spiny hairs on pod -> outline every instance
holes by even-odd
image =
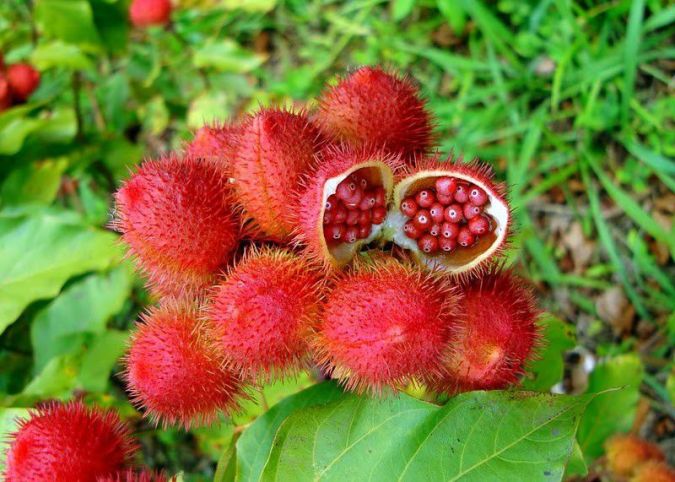
[[[420,96],[419,89],[410,78],[386,71],[379,67],[366,66],[358,69],[338,81],[336,85],[324,91],[320,99],[319,122],[326,131],[339,141],[358,147],[368,144],[374,144],[392,153],[400,154],[406,159],[411,159],[428,151],[434,142],[432,115],[427,110],[425,100]]]
[[[231,175],[237,141],[241,126],[234,123],[216,123],[203,126],[196,131],[192,140],[184,148],[187,157],[210,159],[216,161],[217,165],[221,166],[229,176]]]
[[[319,130],[308,118],[304,111],[294,111],[277,108],[264,108],[242,121],[239,131],[232,167],[232,173],[238,201],[243,209],[244,215],[251,225],[250,230],[259,238],[282,242],[290,240],[293,228],[292,219],[295,208],[293,193],[302,172],[310,165],[323,142],[323,138]]]
[[[495,263],[482,276],[460,282],[459,314],[451,352],[445,362],[446,373],[442,378],[433,380],[429,384],[431,388],[439,392],[452,393],[474,390],[502,389],[517,383],[525,371],[528,362],[534,358],[541,343],[541,335],[537,320],[540,314],[531,291],[522,280],[511,271]]]
[[[213,283],[218,274],[230,261],[239,241],[240,223],[233,210],[234,201],[227,175],[213,161],[188,157],[169,156],[158,160],[145,161],[120,188],[115,195],[116,209],[112,227],[122,233],[122,238],[137,266],[146,277],[152,290],[160,295],[177,297],[194,295]]]
[[[317,323],[325,282],[325,276],[316,264],[285,249],[270,247],[250,248],[240,263],[230,269],[222,282],[213,288],[209,305],[206,312],[217,331],[218,342],[223,346],[228,365],[247,379],[268,380],[274,377],[295,373],[306,365],[308,356],[307,338]]]
[[[443,278],[406,263],[383,257],[371,263],[359,262],[350,270],[337,278],[324,303],[321,324],[313,343],[317,360],[332,377],[336,378],[350,390],[379,394],[386,388],[399,389],[429,373],[439,376],[443,371],[443,361],[448,350],[455,324],[457,302],[454,288]]]
[[[163,472],[152,471],[147,469],[139,471],[130,468],[105,477],[99,477],[95,482],[176,482],[177,478],[168,476]]]
[[[82,402],[50,402],[30,411],[29,419],[20,420],[17,431],[10,435],[4,477],[5,482],[40,482],[49,480],[85,482],[110,475],[129,466],[138,449],[129,429],[114,412],[86,407]]]
[[[132,400],[154,423],[166,426],[181,426],[187,429],[212,423],[219,412],[230,413],[238,409],[238,402],[244,395],[239,377],[225,366],[223,350],[211,325],[200,317],[200,308],[194,303],[167,299],[162,305],[147,312],[132,334],[128,351],[124,359],[124,377]]]

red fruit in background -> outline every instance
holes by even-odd
[[[191,142],[187,144],[185,151],[187,156],[197,158],[210,159],[216,161],[225,168],[228,173],[231,173],[231,169],[239,132],[239,126],[226,124],[216,124],[203,126],[197,130]]]
[[[239,202],[263,237],[276,241],[288,241],[292,233],[294,212],[297,208],[294,204],[293,194],[297,188],[300,175],[313,161],[322,141],[319,130],[310,122],[304,113],[296,113],[278,109],[263,109],[247,120],[241,127],[232,170]]]
[[[128,246],[130,252],[156,292],[164,296],[180,296],[197,292],[212,283],[217,275],[228,263],[238,244],[240,228],[239,222],[233,211],[232,193],[226,174],[215,162],[201,159],[168,157],[157,161],[146,161],[122,186],[115,195],[116,205],[116,216],[113,227],[122,233],[122,239]]]
[[[31,411],[30,418],[20,421],[18,430],[10,436],[4,478],[5,482],[35,482],[54,481],[85,482],[94,481],[99,477],[108,476],[122,469],[130,464],[137,448],[129,429],[115,413],[87,407],[80,402],[56,403],[47,404]]]
[[[445,362],[447,373],[442,379],[432,381],[429,386],[438,391],[451,393],[473,390],[501,389],[517,382],[524,371],[526,363],[532,358],[539,341],[540,336],[536,322],[539,313],[532,294],[525,286],[525,282],[509,271],[493,267],[481,277],[465,280],[460,286],[462,298],[458,306],[459,310],[458,323],[455,329],[451,353]]]
[[[319,121],[326,131],[339,141],[358,147],[369,145],[382,148],[391,153],[400,154],[409,159],[425,152],[430,148],[433,140],[431,116],[427,110],[417,88],[410,79],[386,72],[378,67],[362,67],[340,81],[333,87],[324,92],[320,100]]]
[[[170,0],[133,0],[129,8],[129,17],[132,24],[136,27],[146,27],[154,25],[160,26],[168,24],[170,20],[172,9],[172,5]]]
[[[9,83],[2,72],[0,72],[0,112],[4,111],[11,106],[12,101],[12,97],[10,89]]]
[[[309,257],[323,263],[326,268],[336,268],[347,265],[364,242],[375,238],[382,230],[386,209],[378,204],[377,198],[388,200],[393,188],[393,171],[401,168],[401,158],[376,150],[356,149],[343,145],[332,145],[322,150],[320,162],[303,176],[297,196],[297,208],[294,221],[296,228],[295,242],[304,246]],[[330,223],[324,224],[328,199],[338,199],[332,197],[343,182],[350,180],[352,175],[360,180],[365,179],[370,189],[380,193],[376,198],[376,206],[371,210],[372,222],[369,234],[365,239],[361,235],[355,243],[336,242],[328,235],[346,220],[347,208],[343,203],[336,207],[330,206],[331,213],[335,212]],[[336,214],[344,209],[344,219]]]
[[[227,362],[246,377],[268,379],[273,375],[282,375],[294,372],[301,368],[308,354],[307,337],[317,321],[323,287],[323,275],[305,259],[286,250],[275,248],[262,248],[249,252],[228,274],[227,278],[213,289],[211,300],[207,313],[218,331],[218,341],[223,346]]]
[[[118,472],[113,475],[98,478],[95,482],[173,482],[177,479],[174,477],[169,477],[162,472],[159,472],[147,470],[143,470],[139,472],[135,471],[132,469],[126,469],[128,470]]]
[[[10,87],[11,93],[13,98],[18,101],[26,101],[31,94],[37,89],[40,83],[40,73],[30,65],[26,63],[10,64],[6,71],[5,75]]]
[[[607,457],[607,463],[608,467],[615,477],[620,478],[628,477],[642,464],[650,460],[660,461],[664,460],[664,455],[659,446],[637,436],[629,434],[617,434],[610,438],[605,442],[605,446]]]
[[[371,265],[361,265],[337,279],[324,304],[320,328],[314,343],[318,361],[323,364],[327,372],[344,384],[348,389],[363,392],[380,393],[384,387],[401,388],[415,378],[429,373],[438,375],[442,370],[443,360],[455,325],[454,308],[457,299],[448,284],[442,280],[388,257]]]
[[[132,336],[128,352],[125,357],[125,378],[133,402],[144,410],[147,417],[165,426],[180,425],[187,429],[212,422],[220,411],[228,413],[237,408],[237,398],[242,394],[240,381],[234,373],[225,368],[223,351],[211,325],[200,319],[197,307],[184,303],[167,302],[161,306],[148,312],[137,326]]]

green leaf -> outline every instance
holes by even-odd
[[[15,401],[19,401],[25,404],[30,404],[32,399],[56,398],[67,398],[70,393],[77,385],[77,378],[79,363],[78,357],[71,355],[65,355],[57,357],[51,359],[44,368],[24,389]]]
[[[64,158],[60,158],[21,166],[11,172],[0,188],[0,199],[3,205],[15,205],[32,203],[49,205],[54,200],[59,188],[62,174],[68,166],[68,161]]]
[[[6,441],[8,436],[14,432],[20,419],[28,418],[29,414],[28,409],[22,408],[0,408],[0,441]],[[0,473],[4,473],[5,461],[5,452],[9,446],[5,443],[0,443]]]
[[[37,314],[31,325],[31,337],[34,355],[36,372],[40,372],[52,357],[77,352],[87,338],[86,334],[104,334],[107,320],[122,309],[132,287],[133,277],[126,264],[104,275],[93,274],[70,286],[53,301]]]
[[[226,38],[220,41],[208,43],[195,50],[193,57],[193,62],[196,68],[214,68],[224,72],[245,73],[250,71],[261,65],[266,59],[262,56],[245,49],[231,39]]]
[[[228,97],[225,92],[211,92],[207,91],[195,98],[190,105],[187,117],[187,124],[189,128],[196,129],[211,122],[226,120],[229,116],[229,106]]]
[[[392,5],[392,16],[395,21],[400,21],[406,18],[412,11],[415,5],[415,0],[393,0]]]
[[[19,316],[22,310],[31,302],[55,296],[69,277],[86,272],[105,269],[121,259],[121,248],[116,242],[117,238],[114,234],[82,224],[76,216],[65,211],[43,210],[6,210],[0,213],[0,333]]]
[[[84,0],[36,0],[34,6],[34,15],[40,29],[49,37],[57,38],[69,43],[96,46],[100,44],[100,39],[94,23],[92,10],[88,1]]]
[[[589,405],[579,427],[578,439],[583,452],[589,462],[603,453],[603,444],[607,437],[617,432],[627,431],[632,424],[639,396],[639,387],[643,378],[643,367],[636,354],[628,354],[609,359],[599,364],[591,374],[589,380],[588,393],[597,393],[611,388],[622,387],[622,389],[609,393],[592,401]]]
[[[95,338],[92,344],[84,354],[81,360],[78,381],[81,388],[88,391],[95,392],[102,392],[106,390],[111,371],[115,365],[117,361],[123,354],[125,350],[129,336],[129,332],[125,331],[109,330]]]
[[[34,134],[36,142],[58,142],[63,143],[72,140],[76,131],[76,124],[74,112],[71,108],[59,108],[49,115],[39,118],[27,117],[28,113],[36,107],[28,105],[10,109],[0,115],[0,153],[9,155],[17,153],[22,147],[27,137]]]
[[[458,395],[441,408],[402,394],[382,399],[373,399],[348,393],[336,394],[333,383],[326,383],[311,388],[283,401],[283,414],[274,407],[245,431],[237,445],[238,468],[237,480],[325,481],[332,480],[477,480],[560,480],[566,463],[574,448],[574,438],[579,417],[593,395],[575,397],[523,392],[475,392]],[[261,476],[255,469],[264,458],[265,466]],[[326,400],[319,401],[315,395],[330,394]],[[255,464],[243,464],[242,460],[254,460]],[[273,443],[268,439],[276,429]],[[256,444],[243,444],[244,439]]]
[[[522,387],[527,390],[542,391],[547,391],[562,379],[564,368],[563,354],[575,346],[575,338],[573,328],[559,319],[547,313],[538,320],[542,330],[542,338],[544,345],[540,351],[537,359],[530,363],[528,371],[535,377],[524,380]]]
[[[293,396],[287,398],[274,406],[247,428],[239,439],[236,445],[237,459],[237,478],[242,481],[255,480],[260,480],[269,453],[272,447],[273,440],[278,428],[291,413],[302,408],[325,404],[332,401],[337,400],[343,396],[343,391],[331,382],[313,386]]]
[[[574,445],[574,449],[567,466],[565,474],[565,480],[569,477],[577,475],[584,476],[588,474],[588,468],[586,463],[579,443],[575,441]]]
[[[31,61],[38,69],[43,70],[51,68],[65,68],[73,70],[84,69],[93,69],[93,64],[90,59],[86,56],[78,46],[66,43],[60,40],[56,40],[41,44],[31,53]]]

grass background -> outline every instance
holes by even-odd
[[[666,1],[475,0],[319,1],[184,1],[177,7],[170,29],[130,30],[125,0],[9,0],[0,5],[0,46],[8,63],[28,59],[40,68],[44,81],[29,103],[0,114],[0,238],[1,287],[16,287],[24,269],[37,274],[36,281],[21,288],[21,304],[10,294],[0,304],[13,310],[0,337],[0,385],[3,407],[23,407],[45,398],[65,398],[81,392],[99,403],[117,406],[133,417],[120,386],[115,363],[135,317],[148,301],[142,287],[109,244],[105,227],[111,211],[111,193],[137,162],[179,148],[203,122],[231,119],[262,105],[312,103],[324,85],[355,66],[378,63],[415,77],[437,119],[440,150],[488,161],[510,186],[518,230],[509,258],[535,282],[543,307],[573,326],[579,344],[601,356],[638,355],[647,370],[642,391],[653,417],[672,421],[672,347],[675,340],[675,227],[675,95],[675,8]],[[140,423],[148,463],[184,471],[194,480],[209,477],[222,449],[233,433],[231,424],[186,434],[170,430],[155,430]],[[81,242],[91,250],[80,259],[64,257],[65,270],[56,282],[42,271],[58,248],[70,251]],[[284,387],[271,387],[268,403],[284,392]],[[252,407],[239,421],[243,425],[258,413]],[[64,330],[64,320],[85,320]],[[92,229],[100,238],[81,240]],[[672,424],[658,438],[672,437]],[[34,265],[17,261],[17,256],[32,260]]]

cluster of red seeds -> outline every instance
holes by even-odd
[[[359,239],[365,239],[369,237],[373,225],[380,225],[384,220],[387,214],[385,192],[381,186],[373,188],[367,179],[354,172],[341,182],[337,187],[335,194],[330,195],[326,202],[323,221],[325,238],[328,243],[338,243],[343,242],[354,243]]]
[[[494,228],[490,218],[484,211],[488,204],[488,197],[485,191],[474,184],[458,180],[457,178],[444,176],[436,179],[433,188],[423,189],[403,200],[400,205],[400,211],[411,220],[405,223],[403,230],[406,236],[417,241],[419,249],[427,254],[434,254],[440,252],[450,252],[456,249],[469,248],[477,242],[480,236],[489,232]]]

